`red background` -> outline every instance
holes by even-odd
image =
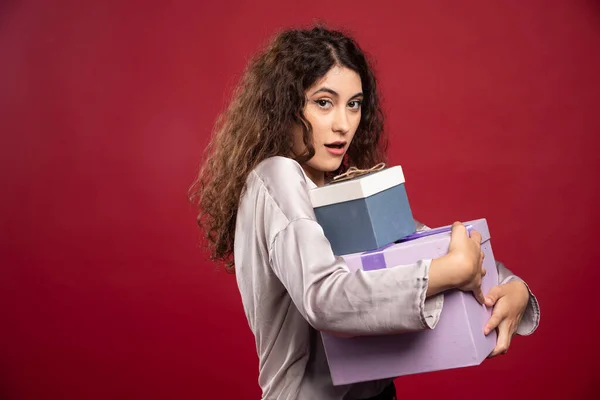
[[[260,6],[223,0],[216,2],[84,2],[3,1],[0,6],[0,186],[2,191],[0,245],[0,397],[4,399],[157,399],[259,399],[255,346],[243,313],[234,277],[216,269],[199,247],[199,232],[185,196],[213,124],[250,55],[279,28],[320,20],[349,29],[376,61],[391,140],[391,163],[403,165],[415,216],[431,226],[480,217],[488,217],[496,256],[528,281],[543,307],[541,324],[534,336],[515,338],[508,354],[476,367],[397,379],[401,398],[576,398],[599,398],[597,327],[598,246],[594,227],[599,221],[600,52],[600,6],[594,1],[422,2],[297,2],[265,1]]]

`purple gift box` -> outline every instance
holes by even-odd
[[[456,290],[444,292],[444,302],[441,316],[435,328],[417,332],[388,335],[350,337],[340,337],[322,332],[322,338],[334,386],[339,385],[434,371],[478,365],[489,355],[495,346],[497,340],[495,330],[485,337],[483,328],[491,316],[491,309],[479,304],[472,294]],[[350,270],[355,271],[359,269],[368,270],[411,264],[420,260],[437,258],[447,253],[451,235],[450,226],[404,238],[403,242],[386,246],[374,251],[352,254],[343,256]],[[497,269],[492,251],[487,221],[482,219],[464,223],[470,228],[477,230],[482,235],[482,249],[485,254],[484,265],[487,271],[482,284],[483,293],[486,294],[498,281]]]

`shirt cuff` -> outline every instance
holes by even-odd
[[[529,293],[529,300],[526,308],[524,312],[520,323],[515,333],[522,336],[527,336],[532,334],[536,330],[539,325],[540,317],[540,308],[537,299],[525,281],[515,275],[510,275],[503,280],[500,284],[505,284],[514,280],[519,280],[525,285]]]
[[[443,307],[444,301],[444,293],[439,293],[435,295],[425,298],[421,309],[422,311],[422,316],[424,323],[425,327],[433,330],[439,321]],[[429,268],[431,264],[431,260],[423,260],[427,262],[426,275],[427,277],[429,274]],[[423,297],[424,297],[428,287],[425,287]]]
[[[426,325],[429,329],[434,329],[438,322],[440,318],[443,307],[444,301],[444,293],[440,293],[426,299],[424,306],[424,317]]]

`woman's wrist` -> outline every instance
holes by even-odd
[[[431,261],[429,272],[429,282],[427,296],[431,296],[441,292],[455,288],[460,286],[462,282],[459,272],[460,271],[459,264],[456,254],[448,253],[448,254]]]

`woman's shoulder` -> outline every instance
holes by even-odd
[[[281,174],[285,174],[289,173],[294,175],[303,176],[302,169],[298,162],[290,158],[282,156],[272,156],[260,162],[254,170],[259,176],[263,176],[272,177]]]
[[[273,156],[261,161],[252,172],[268,189],[284,188],[301,183],[306,183],[306,178],[299,163],[290,158],[281,156]]]
[[[275,202],[278,208],[292,220],[298,218],[304,218],[313,216],[312,206],[309,195],[310,186],[300,164],[290,158],[279,156],[275,156],[263,160],[252,172],[249,184],[254,185],[260,185],[267,194],[271,201]]]

